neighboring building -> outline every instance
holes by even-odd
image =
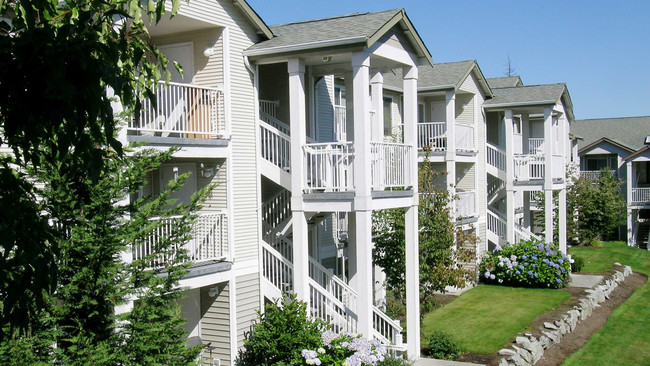
[[[650,116],[643,117],[631,117],[577,120],[573,127],[573,132],[582,138],[578,146],[580,159],[580,175],[592,179],[596,179],[600,176],[602,169],[611,170],[614,175],[626,182],[621,189],[621,194],[626,197],[627,205],[627,225],[619,230],[619,240],[627,240],[628,245],[647,247],[648,239],[648,231],[650,231],[650,211],[647,210],[650,206],[649,182],[646,176],[645,150],[649,142],[646,137],[650,132]]]
[[[559,245],[562,252],[566,252],[566,170],[575,158],[572,153],[573,145],[569,132],[574,121],[573,108],[567,88],[564,84],[532,85],[524,87],[518,77],[487,79],[490,85],[516,85],[492,89],[494,97],[483,104],[486,118],[486,159],[488,208],[487,217],[487,232],[490,249],[508,243],[516,242],[522,239],[533,238],[553,243],[553,191],[559,191]],[[534,226],[536,215],[543,219],[545,229],[541,238],[540,228]],[[536,199],[544,199],[545,212],[540,212],[536,204]]]

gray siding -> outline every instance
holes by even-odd
[[[316,103],[316,117],[317,139],[320,142],[330,142],[335,141],[335,137],[334,132],[335,128],[334,123],[334,77],[330,75],[325,76],[316,83],[315,93]]]
[[[217,347],[212,352],[213,359],[221,359],[221,365],[227,366],[231,365],[230,348],[230,315],[231,313],[229,305],[230,292],[228,282],[217,285],[219,289],[217,296],[213,297],[209,297],[210,286],[203,287],[201,290],[201,337],[204,344],[210,342],[212,347]],[[209,365],[209,354],[207,351],[204,360],[204,365]]]
[[[260,293],[259,274],[250,274],[237,277],[236,281],[237,331],[237,347],[240,348],[243,346],[243,342],[246,332],[250,331],[250,327],[257,318],[256,310],[259,310],[260,304]]]

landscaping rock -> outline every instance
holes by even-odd
[[[544,326],[545,328],[554,330],[558,329],[557,326],[553,324],[548,322],[544,322]]]
[[[511,356],[517,353],[517,352],[513,350],[508,348],[504,348],[504,349],[499,350],[498,354],[501,355],[507,356]]]
[[[515,338],[515,343],[519,344],[523,347],[527,349],[530,347],[530,341],[529,339],[524,337],[519,336]]]

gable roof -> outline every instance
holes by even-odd
[[[561,100],[564,102],[566,112],[571,120],[574,120],[573,107],[566,85],[563,83],[549,84],[522,86],[503,88],[496,88],[492,89],[494,97],[483,104],[485,108],[515,107],[526,106],[544,105],[555,104]]]
[[[269,39],[273,38],[273,34],[271,30],[262,19],[248,3],[244,0],[233,0],[233,4],[241,11],[249,23],[256,29],[258,33]]]
[[[635,150],[619,142],[606,137],[597,140],[591,143],[580,148],[580,147],[579,148],[579,154],[596,146],[602,143],[608,143],[631,153],[635,151]],[[580,146],[580,142],[579,142],[578,146]]]
[[[453,89],[458,89],[469,75],[473,72],[477,79],[479,86],[488,97],[492,97],[493,94],[476,61],[474,60],[463,61],[420,66],[418,69],[418,91],[422,92],[431,91]],[[393,73],[388,73],[384,75],[384,84],[392,89],[402,91],[402,71],[398,69]]]
[[[359,13],[327,18],[283,24],[269,27],[275,36],[268,40],[260,42],[249,47],[245,52],[246,56],[268,55],[299,50],[305,50],[326,47],[361,45],[370,47],[392,28],[399,24],[407,37],[411,42],[416,53],[420,57],[426,58],[431,65],[433,63],[431,55],[403,9],[395,9],[372,13]]]
[[[624,158],[623,157],[623,161],[627,161],[632,159],[640,155],[641,155],[647,151],[650,150],[650,145],[647,145],[642,148]]]
[[[612,118],[592,119],[576,120],[571,127],[572,132],[578,134],[585,139],[578,144],[579,150],[582,150],[589,145],[604,138],[614,141],[624,146],[631,151],[635,151],[644,147],[645,136],[650,135],[650,116],[642,116],[640,117],[632,117]]]
[[[508,76],[504,77],[500,77],[488,78],[487,82],[491,88],[498,88],[515,87],[524,85],[520,77],[521,76]]]

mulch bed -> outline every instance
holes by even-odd
[[[629,276],[610,294],[610,298],[596,308],[586,320],[580,321],[574,331],[564,336],[559,344],[554,345],[545,350],[544,355],[536,365],[546,366],[559,365],[571,354],[583,346],[594,332],[602,328],[611,313],[628,298],[632,295],[635,290],[647,281],[647,276],[635,272]],[[544,322],[551,322],[559,319],[569,310],[578,304],[578,300],[586,295],[585,288],[568,288],[563,290],[571,293],[572,297],[550,312],[534,320],[530,327],[530,332],[539,337],[540,329]],[[489,354],[466,353],[456,360],[459,361],[496,366],[503,357],[497,353]],[[605,278],[613,274],[614,270],[605,273]]]

